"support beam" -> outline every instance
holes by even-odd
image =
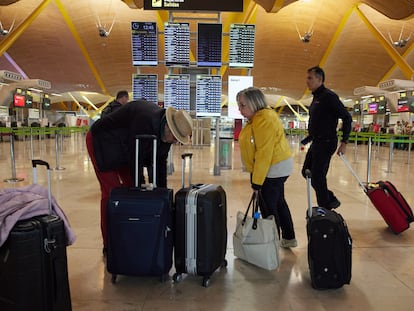
[[[32,23],[45,8],[47,7],[51,0],[44,0],[26,19],[1,42],[0,47],[0,56],[2,56],[4,52],[6,52],[8,49],[20,36]]]
[[[55,3],[62,15],[71,32],[81,51],[85,59],[100,87],[103,94],[110,95],[101,78],[96,67],[95,66],[86,48],[81,39],[79,34],[76,29],[68,13],[60,0],[54,0]]]
[[[355,11],[363,22],[364,22],[367,27],[372,33],[385,50],[401,70],[404,75],[407,79],[411,79],[414,72],[412,68],[401,56],[395,49],[392,45],[382,34],[368,19],[359,8],[358,6],[355,6]]]
[[[388,80],[392,73],[396,70],[397,66],[397,64],[394,64],[390,69],[383,77],[380,81],[381,82]],[[403,59],[406,59],[407,56],[411,54],[414,49],[414,44],[411,44],[405,51],[402,56]],[[412,80],[412,78],[411,78],[408,80]]]
[[[330,42],[329,43],[327,48],[319,63],[319,66],[323,67],[327,60],[344,28],[354,10],[354,7],[351,7],[346,13],[340,22]],[[306,98],[309,95],[310,91],[307,87],[304,93],[301,98],[302,99]]]

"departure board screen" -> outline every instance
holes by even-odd
[[[387,109],[387,101],[385,97],[386,96],[379,96],[377,100],[378,106],[378,114],[385,114]]]
[[[132,50],[132,58],[133,66],[158,66],[158,52],[157,29],[156,22],[131,22],[131,28]]]
[[[177,109],[183,109],[189,112],[190,108],[190,74],[174,74],[170,75],[164,75],[164,108],[171,106]]]
[[[164,24],[164,31],[165,63],[166,66],[189,66],[190,62],[190,32],[189,23],[176,23],[168,22]]]
[[[177,10],[192,11],[196,10],[205,11],[224,11],[243,12],[243,0],[144,0],[143,2],[144,10]]]
[[[255,25],[247,24],[231,24],[230,29],[230,44],[229,67],[248,68],[252,68],[254,65],[254,54],[255,32]]]
[[[157,104],[158,100],[158,76],[155,74],[151,75],[133,74],[132,77],[132,82],[133,100],[139,100],[144,99],[150,102]]]
[[[222,84],[222,80],[220,75],[216,76],[208,75],[196,75],[196,116],[221,116],[221,106]]]
[[[197,48],[197,66],[204,67],[222,67],[222,24],[216,24],[198,23]]]

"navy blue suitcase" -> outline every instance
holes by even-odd
[[[51,214],[50,171],[48,163],[40,160],[32,160],[34,174],[33,181],[37,183],[36,170],[36,165],[46,165],[48,170],[48,187],[50,215],[37,216],[30,219],[18,221],[11,231],[6,241],[0,248],[0,311],[20,311],[33,310],[56,311],[68,311],[72,310],[68,274],[66,244],[66,235],[63,221],[60,217]]]
[[[225,257],[227,244],[226,194],[224,190],[220,185],[214,184],[191,184],[191,158],[192,154],[187,153],[182,155],[183,162],[182,169],[182,188],[176,193],[175,198],[174,251],[174,260],[176,272],[173,276],[173,280],[177,282],[181,281],[183,273],[203,276],[202,286],[208,287],[210,283],[210,277],[216,270],[227,265]],[[190,157],[190,179],[188,187],[184,187],[184,178],[185,158]]]
[[[162,281],[168,280],[168,274],[172,266],[173,237],[172,228],[173,190],[165,188],[157,188],[155,184],[156,178],[156,165],[154,164],[153,177],[155,189],[149,190],[138,187],[138,174],[136,170],[136,188],[116,188],[111,191],[107,209],[107,271],[112,274],[112,282],[116,283],[117,275],[140,276],[159,276]],[[154,143],[154,162],[156,158],[156,147],[157,141],[155,136],[139,135],[137,139],[137,149],[139,144],[139,139],[145,139],[152,138]]]

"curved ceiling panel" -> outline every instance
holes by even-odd
[[[362,0],[361,2],[366,4],[388,17],[392,19],[404,19],[409,17],[414,14],[414,0],[391,0],[393,1],[385,0]]]

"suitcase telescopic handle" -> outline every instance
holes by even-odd
[[[185,186],[185,168],[186,158],[189,158],[189,186],[191,186],[192,178],[192,158],[193,154],[191,153],[184,153],[181,155],[182,161],[182,188],[186,187]]]
[[[365,193],[367,193],[368,189],[367,188],[363,183],[355,171],[352,167],[348,160],[346,158],[344,154],[342,153],[339,154],[339,155],[342,160],[347,168],[348,168],[352,175],[354,176],[358,183]]]
[[[139,189],[139,144],[140,140],[148,140],[152,139],[153,141],[153,159],[152,163],[153,169],[153,188],[155,189],[157,186],[156,182],[157,172],[157,136],[155,135],[141,134],[140,135],[136,135],[136,144],[135,171],[135,187]]]
[[[307,185],[307,192],[308,210],[308,217],[310,218],[312,215],[312,203],[311,190],[312,192],[311,185],[311,171],[308,169],[305,170],[305,174]]]
[[[37,166],[39,165],[46,166],[47,172],[47,182],[48,200],[48,206],[50,216],[52,213],[52,208],[51,189],[51,183],[50,166],[48,162],[41,160],[37,159],[33,159],[32,161],[33,175],[33,183],[36,184],[38,183],[37,170]]]

